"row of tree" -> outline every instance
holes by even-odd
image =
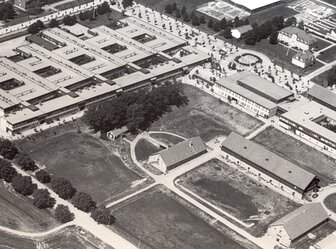
[[[174,14],[176,18],[183,18],[181,19],[185,22],[190,22],[191,20],[191,24],[194,26],[198,26],[201,24],[207,23],[206,22],[205,16],[197,16],[196,12],[194,11],[193,11],[189,14],[187,11],[186,7],[184,6],[180,9],[178,8],[176,3],[175,2],[172,4],[167,4],[165,7],[165,12],[170,15]]]
[[[173,106],[180,106],[185,105],[189,102],[186,96],[185,96],[182,88],[182,84],[169,82],[159,86],[154,87],[151,91],[146,90],[142,90],[135,92],[127,92],[122,94],[118,97],[108,101],[89,107],[84,114],[84,121],[92,128],[96,131],[106,132],[120,127],[127,126],[130,131],[133,132],[137,131],[138,129],[143,130],[147,129],[151,124],[165,113],[170,111]]]
[[[3,1],[0,5],[0,19],[4,21],[7,21],[9,19],[13,19],[16,14],[12,4],[10,1]]]

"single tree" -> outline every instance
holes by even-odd
[[[9,140],[7,139],[2,139],[4,140],[0,140],[0,155],[9,160],[10,160],[14,159],[18,152],[18,150],[14,144]]]
[[[213,24],[213,19],[210,18],[208,21],[207,27],[208,26],[209,28],[213,28],[214,22]]]
[[[19,152],[16,157],[15,159],[17,163],[23,170],[28,171],[35,171],[37,168],[37,166],[35,162],[27,153]]]
[[[96,202],[93,201],[91,196],[89,194],[82,192],[75,192],[77,193],[73,196],[72,201],[73,205],[79,209],[85,212],[90,212],[96,208]]]
[[[35,175],[38,181],[40,181],[42,183],[49,183],[51,179],[49,174],[44,170],[41,170],[37,171]]]
[[[223,35],[223,37],[226,39],[231,39],[232,38],[232,34],[231,29],[232,28],[228,27],[224,30]]]
[[[190,17],[188,13],[186,12],[182,17],[184,22],[189,22],[190,21]]]
[[[8,164],[2,164],[0,167],[0,179],[5,179],[3,180],[9,183],[13,181],[12,180],[17,174],[17,173],[16,169],[12,167],[10,163]]]
[[[206,22],[205,16],[203,15],[201,16],[200,16],[199,20],[200,24],[205,24]]]
[[[175,14],[176,18],[181,18],[181,13],[179,9],[178,8],[175,10]]]
[[[221,24],[221,29],[225,30],[227,27],[227,21],[225,17],[223,18],[222,18],[220,22]]]
[[[174,3],[172,3],[171,7],[173,12],[177,9],[177,5],[175,1]]]
[[[256,41],[256,29],[253,29],[247,33],[245,37],[245,44],[248,45],[255,45]]]
[[[296,26],[297,22],[297,20],[294,16],[292,17],[287,18],[285,22],[284,23],[284,27],[295,26]]]
[[[181,15],[183,16],[187,13],[186,8],[184,5],[181,10]]]
[[[116,220],[114,216],[111,214],[109,210],[103,207],[99,207],[91,212],[91,216],[94,220],[100,224],[109,225],[110,225],[114,224]]]
[[[269,43],[274,45],[277,44],[278,32],[276,31],[272,31],[272,32],[269,38]]]
[[[33,194],[33,204],[40,209],[51,208],[53,208],[55,204],[55,199],[50,196],[50,194],[47,189],[36,189]]]
[[[132,6],[133,4],[133,0],[123,0],[122,3],[123,8],[125,9]]]
[[[167,4],[165,7],[165,12],[168,14],[172,14],[173,12],[173,10],[170,4]]]
[[[302,19],[297,25],[298,28],[302,30],[304,30],[304,22]]]
[[[51,187],[61,198],[65,199],[69,199],[73,197],[76,192],[76,189],[72,186],[71,182],[67,180],[64,178],[52,178],[51,183]]]
[[[60,204],[56,207],[55,212],[55,216],[58,222],[59,221],[61,223],[66,223],[72,221],[75,217],[73,213],[71,213],[68,207],[69,206],[67,206]]]
[[[55,19],[54,18],[50,20],[49,27],[51,28],[58,27],[59,26],[59,22]]]
[[[37,187],[35,183],[34,185],[30,176],[23,176],[19,174],[17,174],[17,175],[13,177],[11,184],[15,191],[23,195],[27,196],[32,195],[34,191]]]
[[[217,32],[219,32],[221,29],[221,23],[220,22],[216,22],[213,27],[213,30]]]
[[[199,26],[200,24],[198,16],[195,14],[192,19],[192,25],[195,26]]]

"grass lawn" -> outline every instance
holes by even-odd
[[[327,79],[328,75],[332,69],[330,69],[316,76],[312,79],[313,82],[319,85],[323,86],[327,86],[328,84],[328,83]]]
[[[317,43],[315,44],[314,49],[315,51],[319,51],[333,44],[331,43],[326,41],[318,38],[315,39],[317,39]],[[326,52],[329,50],[324,51]]]
[[[173,108],[172,112],[166,114],[157,121],[152,124],[151,130],[157,131],[159,130],[168,131],[179,134],[185,137],[201,136],[204,141],[208,141],[218,136],[228,135],[232,130],[244,136],[262,125],[262,122],[255,118],[225,103],[220,103],[217,98],[214,97],[193,86],[184,85],[184,91],[189,100],[189,104],[179,108]]]
[[[183,141],[185,140],[177,136],[169,135],[171,134],[159,133],[151,133],[150,136],[168,145],[171,144],[177,144]]]
[[[336,60],[336,46],[334,46],[322,52],[324,54],[322,54],[318,56],[317,55],[317,59],[319,59],[327,63],[330,63]]]
[[[324,186],[331,182],[335,181],[336,177],[336,160],[329,157],[321,152],[290,136],[285,134],[274,128],[269,127],[253,138],[253,141],[263,145],[270,150],[278,154],[286,159],[291,161],[297,165],[309,171],[318,176],[321,181],[320,185]]]
[[[32,249],[36,249],[38,245],[44,246],[40,248],[46,249],[50,249],[61,248],[68,249],[72,248],[81,249],[101,249],[99,248],[114,249],[107,245],[96,238],[92,235],[86,232],[84,234],[80,234],[78,230],[73,227],[69,227],[61,231],[56,234],[48,236],[44,238],[30,239],[8,234],[4,232],[0,231],[0,248],[9,248]]]
[[[260,24],[268,20],[270,20],[274,18],[276,16],[283,16],[285,19],[292,16],[298,14],[296,13],[299,13],[294,10],[287,7],[286,6],[285,4],[283,4],[255,13],[248,17],[250,23],[254,23],[256,22]]]
[[[318,61],[313,65],[304,69],[294,65],[291,63],[292,59],[293,56],[297,53],[295,50],[291,49],[288,50],[288,48],[283,46],[280,44],[273,45],[269,43],[269,40],[265,39],[264,39],[252,46],[248,45],[247,45],[242,41],[240,41],[240,43],[235,42],[232,44],[236,44],[241,47],[247,49],[255,50],[259,52],[263,53],[267,56],[275,63],[280,66],[285,68],[299,75],[305,75],[310,73],[318,69],[324,65]]]
[[[33,205],[32,201],[28,198],[18,194],[11,188],[10,192],[4,184],[2,180],[0,180],[0,225],[16,230],[28,232],[36,232],[49,230],[59,225],[59,224],[55,219],[52,212],[48,209],[39,209]]]
[[[72,1],[60,4],[55,6],[56,9],[61,10],[65,10],[73,7],[78,6],[85,3],[89,2],[91,1],[85,0],[74,0]]]
[[[137,2],[146,6],[157,10],[163,13],[165,13],[165,6],[168,4],[177,3],[177,7],[180,9],[184,6],[186,6],[188,12],[190,12],[197,9],[199,6],[205,3],[209,2],[209,0],[184,0],[180,1],[172,0],[163,0],[159,1],[155,0],[138,0]]]
[[[253,222],[255,225],[247,230],[256,236],[261,236],[266,232],[268,225],[299,206],[297,204],[251,179],[246,175],[231,168],[220,160],[215,159],[206,163],[194,170],[180,177],[180,183],[185,187],[219,207],[242,221],[249,223]],[[257,218],[249,219],[252,216],[257,216]]]
[[[151,155],[161,150],[162,150],[154,145],[148,141],[144,139],[140,139],[137,144],[136,143],[135,150],[136,158],[140,161],[144,161],[148,159],[150,155]]]
[[[211,227],[205,222],[196,216],[187,208],[169,196],[168,190],[157,189],[146,192],[142,196],[132,200],[113,211],[117,220],[114,226],[131,237],[133,237],[133,241],[137,242],[141,236],[141,248],[152,249],[165,249],[172,248],[195,249],[205,249],[203,248],[220,249],[226,248],[235,249],[245,248],[218,231]]]
[[[333,194],[332,194],[326,197],[324,201],[324,203],[326,207],[334,212],[336,212],[336,193],[335,193]]]
[[[69,179],[78,190],[87,192],[98,202],[102,201],[109,197],[119,194],[130,188],[132,182],[141,179],[138,175],[126,167],[119,157],[115,155],[113,150],[108,147],[99,139],[86,134],[79,134],[76,132],[69,132],[64,134],[48,137],[43,140],[30,141],[30,147],[26,148],[27,151],[33,158],[47,167],[48,172],[56,176],[61,176]]]

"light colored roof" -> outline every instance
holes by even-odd
[[[232,1],[234,3],[244,6],[247,8],[251,10],[254,10],[274,3],[280,2],[280,0],[229,0]]]
[[[264,147],[241,136],[233,132],[225,139],[226,140],[222,143],[222,147],[227,149],[232,152],[239,155],[243,158],[255,164],[274,175],[295,186],[296,186],[302,190],[306,189],[315,177],[316,176],[286,160],[274,153],[268,150]]]
[[[107,133],[112,133],[115,135],[113,136],[118,136],[122,134],[123,134],[128,131],[128,128],[125,126],[123,126],[123,127],[112,130]]]
[[[336,94],[335,94],[326,88],[323,87],[319,85],[315,84],[312,88],[310,88],[307,95],[315,98],[335,108],[336,108]]]
[[[306,62],[307,61],[314,61],[315,59],[314,54],[309,51],[301,51],[297,53],[293,56],[293,57],[298,60]]]
[[[171,166],[188,159],[193,157],[194,156],[206,151],[206,147],[204,143],[200,137],[195,137],[179,143],[169,148],[158,153],[161,157],[165,163],[167,167]]]
[[[280,101],[278,100],[284,99],[293,95],[293,93],[281,87],[276,84],[269,81],[253,73],[246,71],[242,73],[238,73],[238,74],[243,76],[238,80],[238,84],[242,84],[248,87],[248,88],[256,90],[258,92],[262,93],[275,100],[276,101]]]
[[[300,207],[287,215],[278,220],[269,226],[283,226],[291,240],[293,240],[307,232],[327,219],[328,219],[328,215],[323,207],[321,203],[311,203]]]
[[[298,28],[296,27],[290,26],[281,30],[280,32],[291,36],[291,35],[296,34],[299,40],[303,41],[305,43],[310,45],[316,43],[317,41],[317,39],[313,36],[305,31]]]
[[[331,109],[324,106],[314,101],[310,101],[310,102],[296,109],[294,109],[286,113],[282,114],[282,118],[283,117],[294,122],[300,126],[304,127],[310,130],[331,141],[336,142],[336,133],[318,124],[314,120],[324,115],[332,119],[336,120],[336,112]]]
[[[243,25],[245,26],[241,26],[234,29],[231,31],[235,30],[242,34],[243,34],[253,29],[251,25]]]
[[[269,100],[249,90],[248,90],[241,86],[231,81],[231,80],[227,78],[223,78],[216,83],[236,93],[253,102],[267,109],[272,109],[277,107],[276,104],[275,104]]]

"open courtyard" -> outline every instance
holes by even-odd
[[[298,207],[299,205],[283,196],[273,191],[242,173],[237,171],[218,159],[214,159],[202,165],[196,169],[180,177],[179,183],[193,193],[209,201],[216,206],[232,215],[248,225],[253,223],[254,225],[245,228],[247,231],[256,236],[262,236],[267,231],[268,225]]]
[[[208,141],[218,136],[223,136],[228,135],[232,130],[242,135],[246,135],[261,126],[262,122],[255,118],[225,103],[220,102],[218,99],[193,86],[185,85],[184,88],[185,93],[189,100],[188,105],[177,108],[173,108],[172,112],[166,114],[151,126],[151,130],[156,130],[169,131],[187,137],[200,136],[204,141]]]

